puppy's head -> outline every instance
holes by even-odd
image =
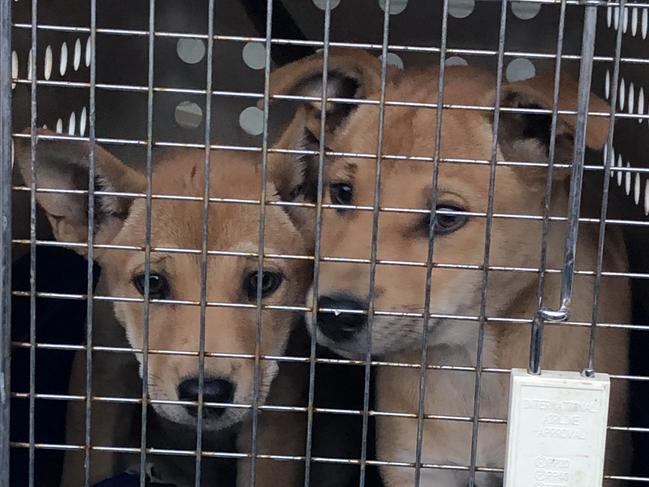
[[[375,313],[372,328],[372,353],[381,354],[420,346],[421,340],[426,283],[426,267],[431,219],[435,212],[433,265],[430,297],[432,343],[458,344],[475,336],[476,322],[445,318],[479,315],[490,174],[489,162],[492,157],[493,109],[444,108],[439,146],[440,166],[421,159],[436,155],[436,110],[420,106],[437,102],[438,71],[388,71],[387,76],[382,154],[411,157],[383,157],[380,163],[377,256],[374,293]],[[311,327],[321,342],[348,356],[366,352],[367,347],[372,223],[372,208],[375,198],[379,125],[380,67],[378,60],[364,52],[332,51],[329,61],[327,96],[350,101],[326,104],[325,148],[333,152],[362,154],[366,157],[333,156],[325,158],[321,247],[322,256],[329,259],[320,266],[318,314]],[[509,165],[496,167],[494,212],[511,216],[493,218],[489,262],[491,266],[528,268],[538,265],[542,220],[511,218],[516,215],[542,215],[548,169],[539,165]],[[538,113],[500,112],[497,160],[547,164],[551,129],[551,114],[541,112],[552,107],[553,81],[549,78],[503,85],[501,95],[501,107],[535,109]],[[444,104],[493,108],[495,98],[495,80],[489,74],[469,67],[449,67],[445,73]],[[537,276],[530,272],[492,271],[489,275],[487,311],[491,315],[516,313],[511,304],[533,299]],[[322,57],[315,56],[281,68],[271,76],[271,94],[322,96]],[[319,150],[321,102],[303,103],[281,142],[289,148]],[[318,156],[284,157],[281,163],[295,166],[307,198],[314,199],[318,170]],[[572,158],[575,116],[560,114],[557,121],[555,162],[567,163]],[[600,149],[605,141],[609,120],[599,117],[589,117],[587,146]],[[560,91],[560,110],[576,110],[576,84],[564,82]],[[555,168],[555,204],[565,201],[569,170]],[[591,96],[591,111],[607,111],[605,103]],[[399,101],[420,105],[411,107],[388,104]],[[435,169],[438,173],[436,192],[432,191]],[[524,303],[518,311],[526,312]]]
[[[195,426],[196,405],[171,405],[164,401],[197,401],[199,392],[199,362],[200,338],[204,333],[204,402],[221,404],[205,407],[205,429],[218,430],[240,421],[250,409],[231,407],[227,404],[250,404],[254,395],[254,356],[257,338],[257,311],[259,223],[259,205],[214,201],[209,202],[207,226],[207,252],[204,328],[201,332],[201,254],[203,234],[204,151],[178,150],[164,153],[154,164],[152,188],[154,196],[152,200],[150,270],[147,283],[145,272],[145,230],[147,226],[146,200],[140,196],[146,189],[146,178],[97,145],[95,149],[95,188],[94,225],[95,256],[105,273],[110,295],[121,299],[114,302],[115,313],[134,349],[141,350],[144,346],[146,319],[142,297],[148,285],[150,301],[148,316],[148,366],[149,394],[157,411],[170,421]],[[88,145],[80,142],[52,141],[41,139],[37,146],[37,187],[85,191],[88,186]],[[209,197],[258,201],[261,197],[261,181],[259,165],[255,158],[226,152],[212,152],[210,159]],[[261,282],[262,305],[302,306],[311,267],[303,261],[266,257]],[[87,195],[71,192],[63,193],[39,192],[37,196],[51,223],[57,240],[82,244],[87,241]],[[304,242],[289,216],[279,207],[270,205],[265,210],[265,254],[305,254]],[[261,314],[259,352],[264,355],[282,355],[297,315],[288,311],[264,309]],[[278,369],[276,361],[262,359],[260,363],[258,401],[263,404]],[[30,182],[30,153],[28,143],[18,141],[16,156],[25,180]],[[277,198],[274,186],[269,182],[268,199]],[[126,197],[116,196],[116,192],[132,194]],[[142,352],[136,352],[137,359],[142,363]]]

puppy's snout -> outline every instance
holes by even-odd
[[[319,310],[328,309],[332,311],[318,311],[317,318],[318,327],[321,332],[330,339],[336,341],[344,341],[350,339],[364,328],[367,322],[367,315],[363,313],[358,313],[367,310],[367,303],[352,297],[342,296],[324,296],[319,299],[318,306]]]
[[[234,386],[230,381],[223,379],[219,379],[204,377],[203,402],[228,403],[232,402],[234,395]],[[197,377],[185,380],[178,386],[178,396],[180,400],[187,401],[198,401],[199,395],[199,379]],[[225,408],[209,407],[205,409],[205,414],[212,417],[217,417],[223,414]],[[196,416],[197,412],[196,406],[185,406],[188,411],[192,416]]]

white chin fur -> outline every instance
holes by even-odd
[[[238,408],[228,408],[224,414],[216,419],[212,419],[205,415],[203,417],[203,430],[215,432],[229,427],[237,423],[242,421],[249,410]],[[174,423],[191,428],[196,428],[197,418],[189,414],[180,406],[161,404],[153,404],[154,410],[163,418]]]

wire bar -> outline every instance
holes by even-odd
[[[582,58],[580,68],[579,84],[577,104],[577,119],[575,129],[568,214],[568,225],[565,243],[563,271],[561,289],[560,307],[556,310],[542,308],[538,310],[532,332],[533,338],[531,345],[529,372],[533,374],[540,374],[542,326],[542,321],[552,321],[559,322],[567,320],[569,316],[572,296],[580,210],[583,179],[583,167],[585,158],[587,118],[590,94],[597,20],[597,8],[587,4],[584,11],[582,46]]]
[[[11,86],[12,40],[11,36],[12,0],[0,0],[0,487],[10,487],[10,439],[9,434],[11,421],[10,408],[11,346],[11,299],[12,231],[11,227],[12,209],[12,142],[11,138],[12,128],[12,93]]]

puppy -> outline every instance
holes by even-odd
[[[440,162],[434,209],[431,205],[434,164],[423,159],[435,155],[436,110],[421,106],[437,102],[438,73],[436,69],[404,70],[388,69],[382,154],[417,157],[421,159],[381,159],[380,206],[378,225],[374,303],[376,312],[370,324],[366,314],[349,314],[343,310],[368,310],[371,237],[376,167],[375,157],[325,157],[321,255],[330,258],[320,264],[317,320],[309,325],[319,342],[348,357],[364,357],[370,338],[372,355],[386,362],[420,364],[421,356],[426,269],[431,213],[436,215],[427,357],[429,366],[477,366],[481,294],[493,132],[493,110],[443,109],[440,148]],[[538,272],[529,270],[539,267],[551,121],[551,115],[501,111],[496,160],[544,164],[499,164],[496,169],[493,219],[486,298],[482,367],[505,369],[527,366],[530,340],[530,323],[537,309]],[[432,367],[425,374],[424,415],[455,416],[456,420],[425,419],[421,462],[444,467],[421,469],[421,485],[466,486],[469,474],[464,466],[470,465],[472,425],[474,410],[475,372]],[[420,369],[412,367],[378,366],[376,374],[377,459],[415,465],[418,420],[387,413],[418,414]],[[326,103],[325,145],[328,151],[376,155],[379,120],[378,104]],[[381,66],[377,59],[364,51],[330,51],[327,97],[363,101],[380,99]],[[563,324],[546,326],[542,367],[548,369],[580,371],[587,365],[589,327]],[[493,107],[496,99],[495,79],[488,73],[468,67],[448,67],[445,74],[444,105]],[[271,94],[321,97],[323,64],[320,54],[280,68],[271,77]],[[318,100],[301,104],[283,140],[285,149],[319,150],[321,104]],[[542,78],[502,85],[501,107],[547,109],[552,107],[553,80]],[[623,375],[628,369],[628,335],[623,329],[599,328],[595,357],[597,371]],[[629,323],[629,284],[625,278],[603,277],[597,322]],[[509,374],[482,372],[480,418],[506,418]],[[477,466],[503,468],[506,426],[482,421],[478,430]],[[301,185],[304,199],[315,200],[318,157],[278,155],[278,165],[294,166],[292,185]],[[570,320],[589,323],[591,319],[594,279],[591,274],[576,275]],[[579,271],[596,270],[598,224],[581,224],[576,264]],[[576,117],[559,113],[556,134],[556,163],[571,163]],[[615,228],[608,227],[603,271],[623,271],[627,265],[624,244]],[[554,169],[551,215],[566,216],[570,171],[564,167]],[[607,474],[622,474],[630,457],[628,443],[609,433]],[[552,221],[548,241],[548,268],[561,269],[566,221]],[[624,381],[613,381],[609,424],[624,425],[628,393]],[[390,487],[414,485],[414,467],[381,466],[382,480]],[[607,140],[608,118],[589,117],[586,144],[590,149],[601,149]],[[560,273],[547,273],[543,293],[545,306],[559,306]],[[564,82],[559,97],[561,110],[576,110],[576,84]],[[501,485],[502,474],[477,472],[477,486]],[[590,111],[609,112],[606,103],[591,95]],[[417,103],[414,107],[390,105],[394,101]],[[367,208],[349,209],[349,204]]]
[[[154,197],[151,203],[151,242],[149,288],[148,348],[155,352],[148,355],[148,394],[153,411],[149,418],[147,447],[195,450],[199,374],[200,300],[201,255],[203,224],[204,151],[198,150],[172,150],[164,152],[153,164],[152,194],[180,196],[183,201]],[[249,357],[255,353],[257,319],[255,310],[258,280],[258,235],[259,205],[211,201],[208,216],[207,267],[206,302],[221,304],[205,308],[204,351],[228,356],[206,356],[204,364],[204,403],[219,403],[203,407],[203,451],[250,452],[252,408],[234,405],[250,405],[254,399],[255,361]],[[145,198],[132,196],[146,191],[146,177],[126,165],[99,146],[95,146],[95,164],[94,257],[103,268],[97,295],[116,297],[111,311],[101,307],[95,325],[94,346],[120,346],[120,334],[110,324],[113,311],[134,354],[93,354],[92,396],[139,397],[144,342],[145,232],[147,215]],[[88,143],[40,139],[37,148],[37,180],[39,188],[88,190]],[[254,156],[216,151],[210,153],[209,197],[260,200],[261,168]],[[263,305],[303,306],[311,268],[308,260],[266,257],[261,281]],[[87,240],[88,196],[72,191],[65,193],[38,192],[37,199],[47,215],[57,241],[84,244]],[[258,454],[305,455],[304,413],[261,412],[257,428]],[[118,411],[115,405],[92,402],[92,446],[139,446],[139,403]],[[258,371],[258,405],[299,406],[305,389],[305,374],[289,364],[261,358]],[[305,255],[309,246],[287,213],[278,206],[268,205],[265,214],[264,251],[268,254]],[[278,356],[288,352],[289,337],[301,315],[287,311],[263,309],[261,317],[260,355]],[[150,456],[154,477],[180,487],[194,485],[195,457]],[[279,461],[257,459],[257,485],[301,485],[304,466],[298,461]],[[90,485],[123,470],[124,465],[138,464],[138,455],[125,458],[103,452],[91,451]],[[203,457],[202,485],[231,485],[232,461]],[[74,444],[84,444],[83,402],[71,403],[68,424],[73,428],[69,440]],[[82,455],[68,457],[63,486],[84,485]],[[16,139],[16,160],[26,183],[31,182],[29,138]],[[85,394],[84,355],[79,353],[73,382],[79,394]],[[244,458],[237,466],[237,485],[248,485],[251,463]],[[279,199],[271,181],[267,188],[268,199]],[[299,338],[295,342],[302,355],[307,347]],[[82,255],[88,254],[85,246],[75,246]],[[218,251],[233,251],[241,255],[224,255]],[[127,192],[131,196],[117,196],[114,192]],[[188,405],[175,405],[172,401],[185,401]]]

